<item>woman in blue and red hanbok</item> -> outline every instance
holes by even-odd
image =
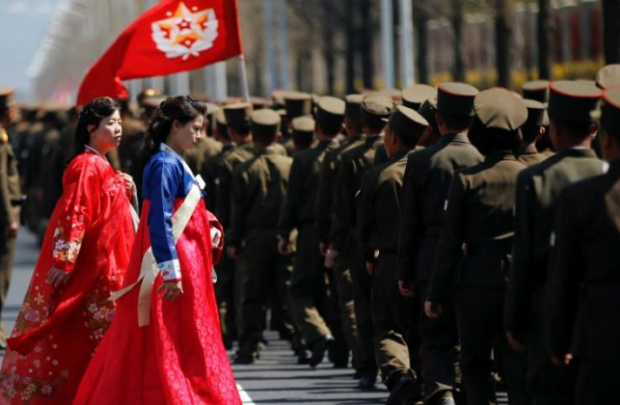
[[[241,405],[231,367],[222,342],[212,279],[214,247],[221,255],[221,243],[215,243],[211,235],[220,225],[206,209],[200,184],[179,154],[194,147],[204,122],[206,106],[188,97],[167,98],[155,112],[147,131],[145,151],[148,162],[144,170],[143,185],[144,203],[138,232],[124,289],[115,296],[118,306],[114,322],[89,366],[73,405]]]
[[[66,168],[63,178],[63,193],[51,217],[36,266],[8,345],[0,376],[1,404],[18,404],[65,405],[71,403],[91,357],[111,322],[116,307],[109,299],[111,292],[120,289],[130,259],[135,233],[132,216],[133,182],[125,175],[116,173],[105,158],[105,154],[119,146],[122,131],[118,104],[110,98],[102,98],[89,103],[81,112],[75,135],[75,156]]]

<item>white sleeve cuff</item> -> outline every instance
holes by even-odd
[[[164,281],[173,281],[182,279],[180,265],[178,259],[174,259],[166,262],[158,263],[158,268],[161,270]]]

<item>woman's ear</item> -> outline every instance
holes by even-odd
[[[92,134],[96,128],[97,127],[93,124],[91,124],[87,126],[87,131],[90,133],[88,134]]]

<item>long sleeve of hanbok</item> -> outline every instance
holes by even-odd
[[[97,173],[97,167],[84,159],[80,164],[69,166],[63,180],[64,191],[59,203],[60,214],[58,222],[53,234],[53,262],[55,267],[68,272],[72,272],[81,248],[84,236],[88,230],[92,221],[97,215],[101,185],[101,178]]]
[[[146,181],[146,185],[151,191],[151,203],[148,218],[149,233],[154,257],[165,281],[181,280],[181,271],[172,230],[172,219],[174,207],[174,203],[179,187],[182,183],[183,173],[177,166],[165,160],[159,160],[153,165]]]

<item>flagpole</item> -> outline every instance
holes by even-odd
[[[238,63],[240,79],[241,83],[242,95],[246,102],[250,102],[250,95],[248,82],[246,66],[245,61],[245,56],[246,55],[242,54],[238,56]]]

